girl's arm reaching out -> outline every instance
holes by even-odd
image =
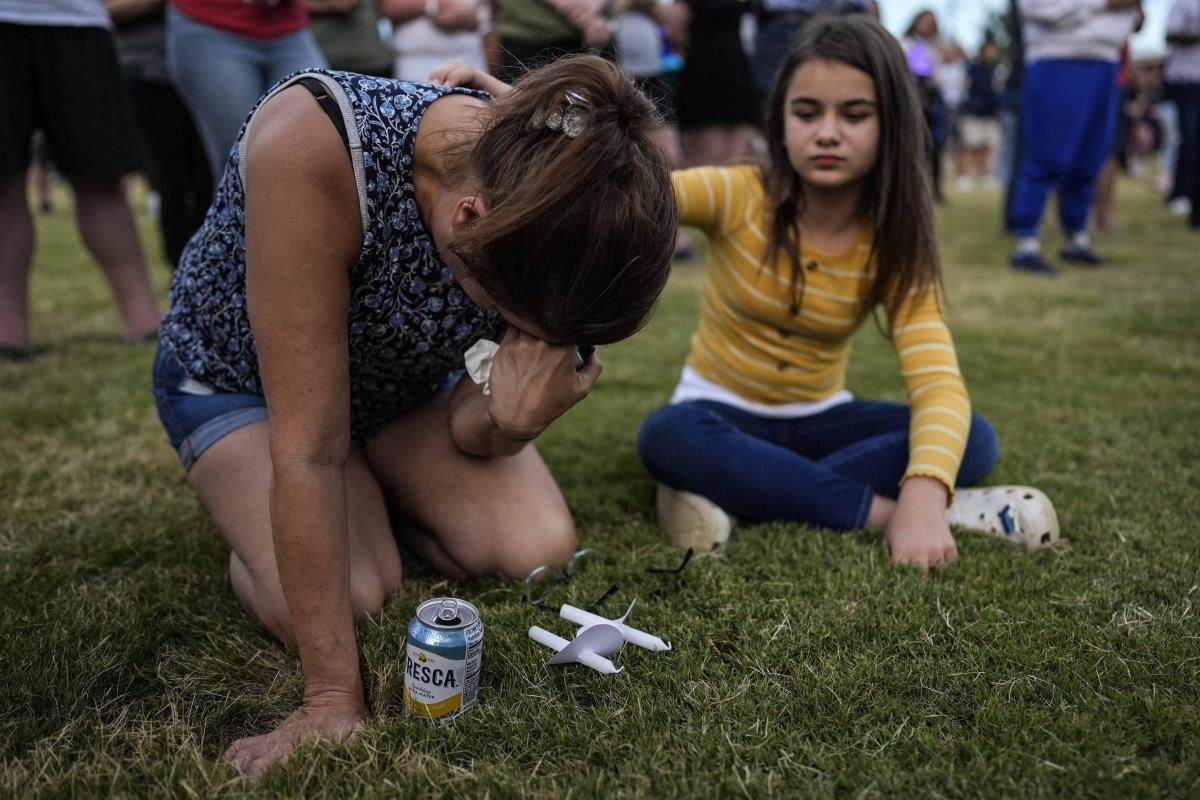
[[[908,392],[911,410],[909,445],[910,454],[898,501],[885,535],[894,562],[913,564],[924,568],[957,558],[957,551],[945,515],[970,430],[971,416],[970,400],[960,373],[952,340],[941,311],[939,292],[931,290],[914,303],[906,305],[892,320],[893,342]]]
[[[709,233],[730,231],[746,222],[746,207],[754,188],[747,182],[759,180],[756,167],[733,167],[729,168],[703,167],[673,171],[672,180],[679,217],[679,224],[702,229]]]

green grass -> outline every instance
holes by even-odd
[[[672,654],[623,651],[619,677],[542,665],[547,654],[524,635],[532,623],[566,632],[567,625],[520,603],[518,587],[500,580],[446,581],[409,560],[405,586],[361,633],[362,667],[375,718],[353,746],[306,746],[255,790],[216,759],[233,738],[265,731],[296,707],[302,685],[296,660],[244,618],[228,586],[225,549],[190,491],[157,423],[147,385],[152,347],[119,345],[115,312],[64,211],[41,220],[32,292],[35,336],[48,352],[31,364],[0,367],[0,795],[282,796],[595,797],[862,796],[1196,796],[1200,791],[1200,521],[1200,289],[1200,237],[1165,216],[1150,188],[1130,181],[1122,185],[1121,232],[1097,242],[1118,264],[1104,273],[1069,269],[1055,282],[1010,274],[993,195],[954,196],[941,215],[952,324],[975,407],[997,426],[1005,450],[993,481],[1037,484],[1055,500],[1066,541],[1050,550],[1022,554],[991,538],[960,536],[961,561],[928,577],[890,566],[877,535],[839,536],[782,524],[748,528],[715,555],[697,558],[679,578],[646,574],[645,565],[678,561],[652,525],[652,483],[639,466],[633,442],[640,419],[669,396],[694,323],[700,267],[680,268],[650,328],[631,343],[605,350],[606,372],[594,395],[544,438],[542,449],[578,519],[581,541],[606,553],[560,595],[586,605],[616,581],[622,587],[607,609],[641,598],[633,620],[675,642]],[[446,592],[477,602],[488,628],[479,706],[451,726],[431,728],[398,713],[405,625],[418,600]],[[903,399],[891,347],[868,325],[857,340],[849,384],[859,395]],[[158,244],[143,218],[149,249]]]

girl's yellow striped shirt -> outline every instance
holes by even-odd
[[[861,303],[872,276],[869,227],[846,253],[833,256],[802,245],[801,259],[806,285],[798,314],[791,314],[787,258],[781,256],[776,271],[761,266],[769,227],[764,192],[757,166],[680,170],[672,175],[681,224],[705,230],[710,244],[698,328],[692,339],[687,363],[703,377],[750,401],[770,405],[820,401],[843,389],[851,336],[871,311]],[[923,476],[935,478],[945,484],[951,497],[970,426],[970,402],[936,292],[930,291],[890,319],[893,341],[912,410],[908,464],[904,477]]]

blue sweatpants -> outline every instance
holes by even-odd
[[[1071,235],[1084,231],[1094,196],[1095,181],[1113,149],[1119,100],[1115,63],[1095,60],[1043,60],[1026,66],[1023,85],[1023,153],[1013,192],[1011,215],[1012,233],[1022,237],[1036,237],[1049,192],[1057,191],[1061,225],[1066,234]]]

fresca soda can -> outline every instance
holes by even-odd
[[[407,715],[442,723],[463,714],[476,700],[481,669],[484,627],[477,609],[470,602],[447,597],[432,599],[421,603],[407,628],[404,703]]]

